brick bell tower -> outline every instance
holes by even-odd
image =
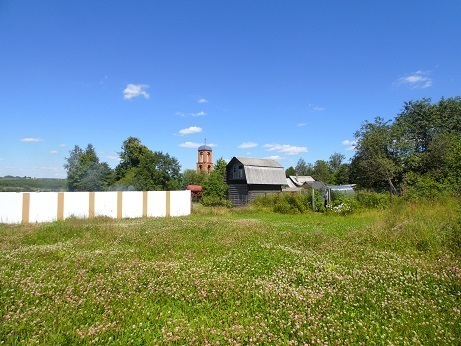
[[[204,172],[209,173],[213,170],[212,149],[210,146],[206,145],[206,141],[205,139],[205,144],[199,147],[198,150],[198,158],[196,166],[196,172],[199,173],[203,171]]]

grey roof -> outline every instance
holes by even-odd
[[[290,187],[302,187],[305,183],[316,181],[310,176],[289,176],[289,178],[287,178],[287,182]]]
[[[204,150],[212,151],[212,148],[209,146],[207,145],[203,145],[198,148],[199,151]]]
[[[325,188],[325,184],[321,181],[315,181],[311,182],[306,182],[306,184],[312,188],[317,189],[315,190],[320,190]]]
[[[270,159],[246,158],[248,157],[236,157],[237,160],[241,162],[244,166],[250,166],[265,167],[269,167],[284,168],[277,161]]]
[[[264,167],[248,166],[244,166],[245,173],[247,184],[253,184],[276,185],[286,185],[286,180],[285,173],[283,167]]]
[[[235,157],[228,163],[231,164],[234,160],[234,159],[239,161],[244,167],[245,175],[247,184],[274,185],[286,185],[286,179],[284,169],[277,161],[269,159],[259,159],[243,157]]]

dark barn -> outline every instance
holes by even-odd
[[[229,199],[234,206],[242,206],[252,201],[259,195],[263,195],[269,193],[276,193],[282,191],[282,186],[286,184],[286,178],[284,168],[277,161],[269,159],[259,159],[240,157],[233,157],[226,166],[226,181],[228,185],[228,193]]]

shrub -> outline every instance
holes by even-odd
[[[205,206],[219,206],[232,207],[232,202],[224,198],[222,198],[215,196],[202,196],[201,203]]]
[[[386,209],[389,205],[389,195],[381,193],[372,192],[364,191],[358,191],[355,196],[358,203],[358,207],[362,208],[377,209]]]

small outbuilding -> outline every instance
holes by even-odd
[[[193,185],[191,184],[186,187],[186,190],[190,190],[191,192],[191,196],[193,200],[196,200],[202,196],[202,186],[197,185]]]
[[[226,181],[228,185],[228,193],[229,199],[234,206],[242,206],[252,201],[259,195],[264,195],[268,193],[275,193],[282,192],[282,188],[287,184],[284,168],[277,161],[269,159],[263,159],[240,157],[233,157],[226,166]]]

